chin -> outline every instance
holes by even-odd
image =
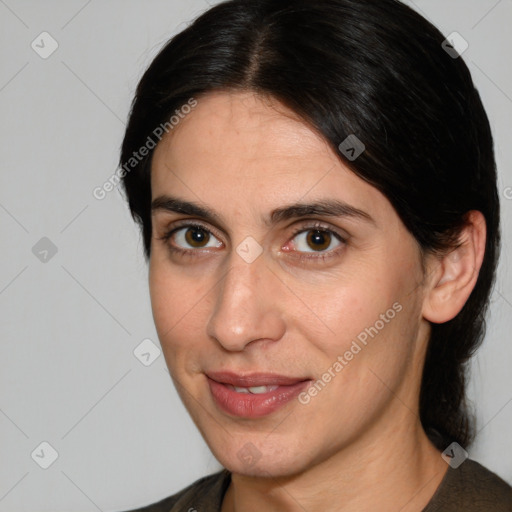
[[[233,442],[229,450],[226,450],[225,446],[217,450],[212,450],[219,462],[227,469],[233,473],[250,477],[261,477],[265,478],[290,477],[303,472],[311,465],[311,461],[306,460],[304,456],[304,450],[297,447],[295,453],[291,447],[279,446],[279,447],[269,444],[265,445],[264,440],[259,444],[255,436],[249,436],[254,440],[241,440],[237,443]]]

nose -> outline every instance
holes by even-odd
[[[277,341],[285,334],[285,322],[282,309],[283,301],[278,301],[283,289],[279,289],[279,281],[267,266],[263,254],[252,263],[248,263],[234,253],[231,259],[229,268],[224,277],[212,293],[216,294],[214,302],[214,308],[207,324],[207,334],[217,340],[227,351],[242,351],[249,344],[258,340]]]

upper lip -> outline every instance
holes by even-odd
[[[309,378],[299,377],[291,377],[269,373],[262,373],[238,374],[227,371],[223,371],[221,372],[207,372],[206,374],[210,379],[223,384],[229,384],[238,387],[245,387],[268,386],[274,385],[281,386],[292,385],[303,381],[310,380]]]

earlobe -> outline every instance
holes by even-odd
[[[436,268],[432,273],[426,293],[423,306],[423,317],[433,323],[444,323],[454,318],[464,306],[476,284],[484,256],[486,237],[486,225],[484,216],[481,212],[474,210],[467,213],[467,223],[461,231],[459,239],[460,243],[458,247],[435,261]]]

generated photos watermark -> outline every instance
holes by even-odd
[[[162,139],[164,135],[172,131],[198,104],[197,100],[192,97],[178,109],[176,109],[174,114],[165,122],[156,127],[151,134],[147,138],[145,142],[138,150],[133,152],[131,157],[124,163],[100,186],[95,187],[92,192],[95,199],[102,200],[116,187],[127,174],[137,167],[142,160],[150,154],[150,153]]]
[[[403,307],[399,302],[395,302],[385,313],[380,314],[379,319],[371,326],[366,328],[357,335],[356,339],[353,340],[349,349],[345,351],[343,355],[339,355],[334,363],[329,367],[325,373],[304,391],[298,395],[298,399],[301,404],[306,405],[310,403],[312,397],[317,396],[336,375],[340,373],[354,358],[358,354],[368,345],[369,337],[373,339],[390,321],[394,319],[396,315],[402,311]]]

